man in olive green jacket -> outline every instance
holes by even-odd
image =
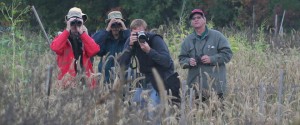
[[[198,9],[194,9],[190,15],[190,19],[192,27],[194,28],[194,32],[186,37],[183,42],[181,46],[181,51],[179,56],[179,60],[180,64],[183,69],[188,69],[188,73],[187,84],[191,87],[196,83],[203,89],[199,91],[202,91],[204,99],[208,96],[203,92],[207,92],[211,90],[215,91],[219,98],[223,98],[223,96],[226,92],[226,70],[225,63],[228,63],[232,57],[232,52],[229,43],[222,33],[218,31],[207,28],[206,23],[206,19],[202,10]],[[207,73],[211,80],[208,79],[206,73]]]

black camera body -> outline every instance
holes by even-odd
[[[80,27],[82,25],[82,21],[76,19],[70,22],[71,27],[72,26],[76,26]]]
[[[201,58],[205,55],[203,54],[202,54],[198,56],[196,55],[195,59],[198,66],[199,65],[203,65],[202,60],[201,62]]]
[[[140,31],[136,33],[138,40],[139,43],[143,43],[147,42],[149,38],[148,37],[144,31]]]
[[[111,28],[118,28],[122,26],[121,23],[117,22],[115,22],[111,24]]]

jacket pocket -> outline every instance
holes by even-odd
[[[215,45],[208,44],[205,48],[206,54],[210,56],[214,55],[218,53],[217,46]]]

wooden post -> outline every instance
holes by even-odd
[[[190,88],[189,102],[190,110],[194,109],[193,108],[193,104],[194,92],[193,88]]]
[[[265,87],[263,83],[261,82],[259,85],[259,111],[261,114],[261,116],[266,116],[264,115],[265,113],[265,107],[264,109],[265,103]],[[264,118],[260,118],[259,122],[261,123],[259,124],[263,124]]]
[[[283,34],[283,25],[282,27],[285,15],[285,11],[284,9],[283,16],[281,22],[279,32],[279,34],[282,38]]]
[[[186,87],[186,82],[182,82],[181,80],[181,91],[182,89],[181,93],[182,91],[181,98],[181,107],[180,112],[181,110],[180,114],[181,112],[181,117],[179,121],[179,124],[182,125],[186,125],[187,124],[185,112],[185,107],[186,103],[185,99],[186,91],[187,90]]]
[[[275,35],[273,36],[277,37],[278,27],[278,15],[276,13],[275,17],[275,21],[274,25],[275,31]]]
[[[46,98],[45,105],[46,109],[46,113],[45,120],[44,119],[45,124],[47,124],[47,120],[49,115],[48,113],[49,103],[49,99],[51,87],[51,82],[52,76],[53,66],[49,65],[48,66],[47,71],[47,75],[46,79],[45,83],[46,81],[45,87],[47,96]]]
[[[40,19],[36,10],[34,6],[32,6],[32,9],[34,13],[41,28],[46,38],[49,45],[50,45],[50,40],[46,32]]]
[[[279,76],[278,95],[278,104],[277,119],[277,124],[281,124],[282,109],[281,106],[282,108],[282,104],[283,90],[283,86],[284,82],[283,84],[284,78],[284,70],[282,69],[280,69]]]

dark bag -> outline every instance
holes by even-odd
[[[173,91],[172,92],[172,96],[176,97],[176,99],[172,99],[173,102],[180,102],[180,79],[177,77],[179,76],[177,72],[174,73],[166,79],[165,83],[165,87],[168,92],[169,95],[169,90]]]

